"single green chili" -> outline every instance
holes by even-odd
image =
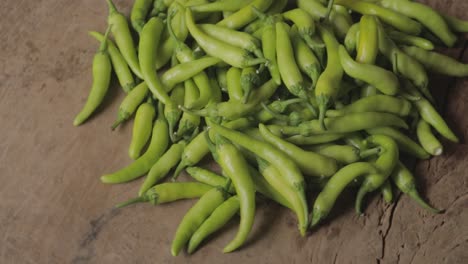
[[[414,200],[421,206],[426,209],[434,213],[441,213],[443,210],[436,209],[431,206],[424,201],[420,196],[416,188],[415,178],[411,172],[405,167],[406,166],[399,161],[396,166],[391,175],[391,178],[397,187],[404,193],[410,196]]]
[[[78,126],[87,120],[98,107],[102,102],[109,88],[111,76],[112,67],[110,57],[108,51],[107,40],[109,32],[113,26],[110,26],[107,30],[103,42],[101,42],[98,52],[94,56],[92,65],[93,83],[87,99],[85,104],[79,114],[75,118],[73,122],[74,126]]]
[[[234,67],[230,67],[226,75],[227,89],[228,96],[230,101],[236,101],[241,102],[243,98],[243,93],[241,83],[241,78],[242,70],[238,68]]]
[[[111,28],[112,33],[115,39],[117,46],[131,69],[140,79],[144,79],[141,71],[139,61],[137,55],[135,46],[129,27],[126,17],[121,13],[117,10],[112,0],[107,0],[109,10],[108,23]]]
[[[425,121],[421,119],[418,123],[417,128],[417,136],[420,143],[423,148],[430,154],[434,156],[438,156],[442,154],[443,152],[443,147],[439,140],[434,136],[431,130],[431,126]]]
[[[392,203],[393,199],[393,189],[391,183],[389,179],[387,179],[381,188],[381,192],[384,200],[386,203]]]
[[[374,64],[377,58],[378,52],[379,51],[378,46],[378,25],[375,17],[367,15],[361,16],[360,25],[359,45],[357,51],[356,62],[364,64]]]
[[[179,122],[178,129],[176,133],[177,137],[183,137],[184,135],[191,136],[195,130],[196,131],[199,126],[201,121],[201,117],[185,112],[184,112]],[[198,99],[199,95],[199,90],[198,88],[192,79],[190,79],[184,82],[185,91],[184,100],[184,106],[189,107]]]
[[[254,12],[252,7],[256,8],[262,12],[266,10],[272,4],[273,0],[254,0],[249,4],[245,6],[235,13],[219,22],[217,25],[225,27],[232,29],[238,29],[243,27],[256,19],[256,15]]]
[[[146,22],[146,18],[148,14],[149,13],[153,3],[153,0],[135,0],[131,11],[130,18],[132,26],[137,32],[141,32],[141,31],[143,27]]]
[[[287,141],[296,145],[312,145],[326,143],[335,141],[340,139],[343,138],[344,134],[336,133],[337,134],[330,133],[329,134],[315,135],[307,136],[297,135],[286,138],[284,139]]]
[[[135,116],[135,120],[133,126],[132,135],[132,139],[129,148],[128,152],[131,159],[135,160],[140,157],[140,153],[150,138],[152,129],[153,121],[155,114],[155,109],[152,103],[148,102],[143,104],[139,106]]]
[[[326,114],[328,117],[341,116],[351,113],[368,112],[382,112],[394,114],[403,117],[407,117],[412,109],[412,104],[408,101],[404,99],[398,98],[393,96],[383,95],[373,95],[358,100],[349,105],[347,105],[340,109],[336,110],[328,110]]]
[[[259,85],[260,85],[260,78],[255,68],[253,67],[242,68],[240,79],[240,85],[243,92],[243,96],[242,101],[245,105],[248,101],[250,96],[253,89]]]
[[[302,72],[306,74],[312,81],[312,86],[310,89],[314,88],[322,71],[321,68],[321,64],[319,60],[313,52],[305,42],[296,34],[294,34],[294,27],[292,31],[293,35],[292,39],[294,47],[294,53],[296,62]]]
[[[453,31],[461,33],[467,33],[468,31],[468,21],[462,20],[452,16],[444,14],[442,14],[442,16],[447,24]]]
[[[200,197],[212,189],[213,187],[202,183],[190,182],[181,182],[179,183],[165,183],[157,185],[153,187],[147,191],[141,196],[134,198],[122,203],[116,205],[117,208],[121,208],[136,203],[145,202],[149,202],[154,205],[157,205],[184,199],[191,199]]]
[[[174,130],[178,123],[181,117],[182,113],[178,106],[183,105],[185,97],[185,88],[183,83],[179,83],[172,91],[170,97],[170,99],[173,103],[165,105],[164,110],[164,114],[168,124],[169,134],[172,141],[174,142],[176,139],[175,131]]]
[[[142,82],[132,90],[128,94],[122,102],[119,107],[117,119],[112,126],[113,130],[119,126],[122,123],[129,119],[137,109],[142,102],[148,94],[148,87],[145,82]]]
[[[424,38],[411,35],[407,34],[401,32],[390,28],[385,29],[389,37],[394,41],[399,44],[415,46],[427,50],[432,50],[435,48],[433,43],[431,41]]]
[[[366,158],[370,156],[376,155],[380,153],[380,148],[362,149],[362,150],[350,145],[340,145],[330,144],[332,145],[314,147],[311,150],[317,153],[326,157],[331,158],[343,164],[350,164]]]
[[[199,182],[215,187],[218,186],[224,186],[227,184],[228,178],[219,175],[209,170],[201,168],[202,167],[190,167],[186,168],[187,175],[188,174],[193,178]],[[227,191],[230,193],[234,194],[236,191],[235,192],[235,188],[232,184],[229,189]]]
[[[377,173],[375,166],[367,162],[357,162],[346,166],[341,169],[330,178],[323,189],[315,200],[310,218],[312,227],[317,225],[323,218],[327,217],[329,213],[333,207],[338,197],[347,185],[354,181],[357,178],[361,176]]]
[[[251,3],[254,0],[244,0],[236,1],[224,0],[220,0],[222,1],[218,1],[199,5],[194,5],[190,6],[191,10],[195,12],[212,12],[237,11],[242,8]]]
[[[104,183],[121,183],[130,181],[135,179],[141,176],[149,171],[151,167],[159,158],[165,151],[168,145],[169,138],[167,121],[165,120],[161,104],[159,104],[158,109],[158,117],[153,126],[152,134],[150,143],[145,153],[131,164],[124,168],[114,173],[101,176],[101,181]]]

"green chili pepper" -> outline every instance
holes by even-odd
[[[282,134],[289,135],[304,135],[306,136],[315,134],[334,133],[347,133],[354,132],[380,126],[393,126],[407,129],[408,127],[406,123],[400,118],[393,114],[373,112],[365,112],[361,113],[353,113],[343,116],[330,118],[326,118],[324,122],[327,130],[322,129],[318,120],[314,120],[301,123],[298,127],[288,127],[284,126],[281,128]]]
[[[412,84],[406,81],[403,86],[408,90],[414,95],[422,97],[421,99],[413,102],[414,106],[418,109],[418,111],[422,118],[424,120],[428,123],[439,133],[444,137],[449,140],[453,142],[459,142],[458,138],[448,126],[447,124],[437,111],[428,100],[424,99],[414,87]]]
[[[185,13],[185,17],[187,26],[192,36],[204,51],[211,56],[220,58],[222,60],[232,66],[240,68],[256,65],[258,64],[265,63],[265,59],[261,58],[253,58],[249,55],[247,51],[243,49],[229,44],[212,37],[202,31],[195,23],[193,17],[192,11],[188,8]]]
[[[252,180],[255,186],[256,191],[260,193],[266,197],[292,210],[294,210],[294,209],[286,198],[273,186],[267,181],[263,175],[261,175],[259,171],[249,165],[249,171],[252,178]]]
[[[392,138],[382,135],[374,135],[367,138],[368,144],[375,145],[381,147],[381,153],[378,158],[374,163],[376,168],[377,168],[378,172],[366,176],[358,192],[355,205],[356,212],[360,214],[362,212],[361,208],[363,199],[366,194],[375,190],[382,186],[388,178],[398,162],[399,158],[399,154],[398,147],[396,143]]]
[[[370,64],[365,64],[359,63],[353,60],[349,55],[344,46],[341,45],[339,48],[339,53],[341,64],[345,72],[350,76],[356,79],[361,80],[373,86],[383,93],[390,95],[394,95],[398,92],[399,88],[399,81],[396,75],[391,72],[384,69],[380,67]]]
[[[312,81],[313,86],[309,89],[313,89],[317,83],[319,77],[322,71],[321,68],[321,64],[319,60],[315,55],[311,49],[307,45],[297,34],[294,34],[294,27],[292,31],[293,36],[292,39],[294,47],[294,51],[295,59],[301,71],[307,75]]]
[[[153,3],[153,0],[135,0],[132,9],[130,16],[131,23],[133,28],[138,32],[142,32],[141,31],[146,21],[146,18],[148,14],[149,13]]]
[[[200,199],[186,214],[180,223],[178,227],[172,243],[171,249],[171,253],[173,256],[177,256],[182,248],[189,241],[191,237],[196,231],[217,207],[221,205],[226,200],[227,196],[226,192],[222,188],[218,187],[212,189],[203,195]]]
[[[179,200],[197,198],[202,196],[214,187],[201,183],[189,182],[182,182],[180,183],[165,183],[157,185],[146,191],[143,195],[125,202],[116,205],[117,208],[121,208],[136,203],[145,202],[149,202],[154,205],[162,204]]]
[[[397,98],[392,96],[384,95],[373,95],[358,100],[349,105],[337,110],[328,110],[326,114],[328,117],[341,116],[351,113],[368,112],[382,112],[389,113],[404,117],[409,115],[412,108],[412,106],[410,102],[404,99]]]
[[[356,23],[354,24],[353,24],[347,33],[344,42],[344,44],[347,50],[350,54],[354,53],[357,49],[358,43],[358,37],[360,33],[360,23]]]
[[[220,0],[222,1],[218,1],[199,5],[196,5],[190,6],[191,10],[195,12],[212,12],[231,11],[237,11],[247,5],[251,3],[253,0],[244,0],[236,1],[224,0]]]
[[[442,14],[442,16],[447,24],[453,31],[463,33],[467,33],[468,31],[468,21],[462,20],[452,16],[444,14]]]
[[[165,151],[168,145],[169,138],[167,121],[165,120],[161,104],[159,104],[158,109],[158,117],[154,124],[150,143],[146,152],[140,157],[131,164],[124,168],[114,173],[101,176],[101,181],[104,183],[121,183],[130,181],[135,179],[141,176],[149,171],[151,167],[161,156]]]
[[[403,32],[411,34],[417,35],[421,32],[422,26],[417,22],[411,19],[404,15],[389,9],[384,8],[373,3],[357,0],[335,0],[335,4],[343,6],[348,8],[356,12],[360,13],[364,15],[373,15],[378,17],[384,22],[394,27]]]
[[[296,8],[297,9],[290,10],[282,14],[285,19],[293,22],[297,27],[299,34],[309,46],[317,46],[316,41],[312,37],[315,33],[316,29],[314,19],[311,15],[302,9]],[[325,46],[320,46],[323,47]]]
[[[392,203],[393,199],[393,191],[391,183],[389,179],[387,179],[381,188],[381,192],[385,202],[390,203]]]
[[[228,178],[219,175],[211,171],[198,167],[189,167],[185,169],[187,170],[186,171],[191,177],[200,182],[214,187],[219,186],[224,186],[227,184]],[[234,187],[232,184],[229,189],[227,191],[232,194],[236,192]]]
[[[216,68],[216,75],[218,83],[222,90],[222,91],[226,92],[228,90],[227,87],[227,73],[230,68],[231,67],[220,67]]]
[[[112,126],[113,130],[119,126],[122,123],[129,119],[147,95],[148,93],[148,87],[145,82],[142,82],[131,91],[129,93],[122,102],[119,107],[117,119]]]
[[[349,164],[354,163],[360,160],[380,153],[380,148],[362,149],[358,149],[357,147],[346,145],[336,145],[332,144],[330,145],[314,147],[311,150],[319,154],[324,156],[335,160],[343,164]]]
[[[244,244],[253,225],[255,213],[255,189],[247,163],[238,149],[231,143],[219,135],[215,135],[216,153],[216,160],[222,169],[224,174],[232,180],[239,198],[240,206],[240,214],[241,218],[238,232],[236,236],[223,250],[224,253],[232,252]]]
[[[129,27],[126,17],[121,13],[117,10],[112,0],[107,0],[109,10],[108,23],[111,28],[112,33],[115,39],[117,46],[131,69],[140,79],[144,79],[141,71],[140,66],[132,36]]]
[[[416,47],[406,46],[402,47],[403,51],[423,64],[428,70],[432,72],[439,73],[450,76],[461,77],[468,77],[468,64],[464,64],[452,58],[445,55],[434,52],[427,51],[423,49]]]
[[[139,106],[136,114],[134,123],[133,127],[132,138],[129,148],[129,155],[131,159],[135,160],[140,157],[140,153],[144,147],[151,136],[152,127],[153,123],[153,120],[155,116],[155,109],[151,102],[143,104]]]
[[[443,211],[432,207],[423,200],[420,196],[416,188],[416,184],[415,179],[412,173],[399,161],[396,166],[391,175],[391,177],[396,186],[404,193],[410,196],[414,200],[421,206],[426,209],[434,213],[440,213]]]
[[[216,208],[212,213],[195,232],[190,239],[188,246],[188,253],[190,254],[194,252],[203,240],[207,237],[220,229],[238,212],[240,208],[240,204],[238,196],[232,196]]]
[[[240,80],[240,84],[243,91],[243,97],[242,101],[245,105],[247,103],[253,89],[260,84],[260,79],[256,70],[254,67],[249,67],[242,69]]]
[[[195,132],[199,126],[201,121],[199,116],[194,115],[186,112],[184,112],[179,122],[178,130],[177,130],[176,134],[179,138],[185,135],[191,136]],[[192,105],[198,99],[199,95],[199,90],[193,80],[189,79],[189,80],[185,81],[184,85],[185,87],[184,106],[188,107]]]
[[[98,107],[102,102],[108,90],[110,82],[112,68],[107,46],[107,40],[109,32],[111,28],[110,26],[106,32],[103,43],[101,42],[99,49],[93,59],[92,73],[93,75],[93,83],[87,99],[85,104],[79,114],[75,118],[73,122],[74,126],[78,126],[87,120]]]
[[[243,27],[249,23],[255,20],[256,16],[254,12],[252,7],[256,8],[262,12],[266,10],[272,4],[273,0],[254,0],[249,4],[245,6],[235,13],[219,22],[217,25],[225,27],[232,29],[238,29]]]
[[[376,60],[379,51],[378,46],[378,25],[375,17],[367,15],[361,16],[360,25],[359,45],[357,51],[356,62],[364,64],[374,64]]]
[[[415,19],[421,23],[439,38],[443,41],[446,46],[452,47],[455,43],[457,41],[457,37],[451,32],[448,26],[443,17],[430,7],[419,3],[406,0],[382,0],[378,3],[384,7],[402,14]]]
[[[415,46],[427,50],[432,50],[435,48],[433,43],[431,41],[424,38],[406,34],[390,28],[385,29],[389,37],[394,41],[399,44]]]
[[[297,96],[301,98],[308,99],[309,96],[304,86],[303,79],[302,75],[298,66],[294,58],[294,52],[292,44],[289,36],[288,27],[284,22],[276,22],[276,39],[277,61],[280,74],[283,81],[286,87],[292,94]]]
[[[315,200],[311,216],[310,215],[311,223],[311,227],[316,226],[323,218],[327,217],[335,203],[337,198],[347,185],[349,184],[357,178],[364,175],[368,175],[377,173],[377,169],[372,164],[365,162],[358,162],[346,166],[341,169],[336,173],[332,176],[318,196]]]
[[[335,37],[331,31],[325,27],[319,26],[319,31],[322,38],[326,45],[327,53],[328,58],[327,65],[323,72],[318,79],[317,84],[315,90],[315,94],[317,102],[319,106],[319,121],[322,128],[325,128],[324,122],[325,114],[329,104],[335,99],[339,92],[341,82],[343,75],[343,68],[341,67],[340,58],[338,51],[339,44]]]
[[[160,101],[165,105],[171,104],[171,101],[166,91],[166,90],[156,72],[156,67],[154,63],[158,55],[157,52],[157,48],[160,43],[160,37],[164,27],[162,19],[155,17],[153,17],[146,23],[140,35],[139,50],[139,56],[140,64],[144,79],[153,95],[156,98]]]
[[[263,124],[259,124],[259,129],[262,136],[266,141],[284,152],[297,164],[299,168],[305,175],[323,177],[327,177],[332,175],[338,170],[338,166],[337,161],[333,159],[313,152],[303,150],[295,145],[284,140],[270,132]]]
[[[422,120],[421,119],[418,123],[417,128],[417,136],[420,143],[424,150],[425,150],[429,153],[434,156],[438,156],[442,154],[443,152],[443,147],[439,140],[432,134],[431,127],[426,121]]]
[[[125,59],[119,50],[111,40],[107,39],[107,50],[109,54],[112,63],[112,67],[119,81],[120,85],[125,92],[128,93],[135,87],[135,81],[133,76]],[[94,31],[90,31],[89,34],[90,35],[102,43],[105,39],[104,35]]]
[[[235,143],[245,148],[259,156],[261,158],[273,164],[277,168],[281,175],[288,184],[290,188],[294,188],[295,192],[295,197],[291,203],[298,215],[300,233],[304,236],[307,223],[307,208],[305,198],[304,188],[305,186],[304,179],[299,169],[293,161],[285,154],[271,145],[267,143],[256,140],[239,132],[233,130],[213,123],[210,125],[213,130],[223,136]]]
[[[341,139],[344,135],[345,134],[336,133],[338,134],[328,133],[330,134],[315,135],[307,136],[297,135],[286,138],[284,139],[287,141],[296,145],[312,145],[331,142]]]
[[[164,114],[168,124],[169,128],[169,134],[172,141],[174,142],[176,139],[174,130],[178,123],[181,117],[182,113],[178,106],[183,105],[185,96],[185,91],[183,83],[179,83],[172,91],[170,97],[170,99],[173,103],[164,106]]]
[[[241,102],[243,98],[243,93],[241,85],[241,78],[242,70],[238,68],[234,67],[230,67],[230,68],[227,73],[226,77],[227,87],[227,92],[229,97],[229,101],[236,101]]]
[[[398,146],[400,150],[413,156],[420,159],[428,159],[430,156],[420,145],[404,134],[398,130],[390,127],[374,127],[376,128],[367,129],[366,132],[372,135],[376,135],[378,134],[385,135],[394,139]]]

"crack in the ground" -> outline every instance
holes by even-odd
[[[384,259],[385,255],[386,239],[389,233],[391,228],[392,228],[394,216],[395,211],[402,195],[401,192],[397,197],[394,204],[390,207],[390,214],[388,220],[388,225],[384,232],[381,232],[382,242],[382,250],[380,258],[378,259],[379,261]],[[381,225],[381,223],[378,224]]]

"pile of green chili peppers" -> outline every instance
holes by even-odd
[[[74,121],[74,126],[82,125],[104,101],[113,72],[126,95],[119,108],[113,130],[134,117],[133,132],[128,153],[133,162],[119,171],[101,176],[102,183],[116,184],[132,181],[146,175],[136,198],[118,205],[122,207],[139,202],[149,202],[155,205],[185,199],[200,198],[181,220],[172,243],[171,252],[176,257],[185,246],[189,254],[194,252],[206,238],[219,230],[238,214],[240,219],[238,233],[224,249],[225,253],[240,249],[249,238],[255,218],[255,210],[259,197],[266,197],[289,209],[296,215],[299,233],[304,235],[327,217],[344,188],[357,188],[355,210],[361,215],[366,194],[379,191],[386,202],[391,203],[396,189],[409,196],[424,208],[435,213],[442,212],[427,204],[418,194],[415,177],[399,158],[401,154],[419,159],[426,159],[444,153],[440,137],[456,143],[458,139],[434,107],[435,98],[430,94],[428,72],[460,77],[468,77],[468,66],[433,50],[437,46],[453,47],[457,41],[456,33],[468,32],[468,22],[442,14],[425,5],[407,0],[239,0],[135,0],[129,22],[111,0],[107,0],[109,11],[107,33],[89,32],[101,44],[93,62],[93,84],[85,105]],[[203,168],[205,157],[211,157],[219,166],[220,174]],[[178,182],[177,177],[184,170],[196,181]],[[319,194],[310,206],[307,201],[312,194]],[[172,180],[162,183],[170,175]]]

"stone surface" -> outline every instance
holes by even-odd
[[[74,128],[71,121],[84,102],[91,82],[90,65],[98,44],[87,35],[87,30],[105,31],[107,9],[105,1],[40,0],[32,1],[1,0],[0,5],[0,178],[0,263],[289,263],[468,263],[468,147],[466,143],[468,132],[468,78],[455,80],[437,77],[437,84],[431,87],[437,92],[440,105],[446,119],[462,139],[460,145],[446,143],[446,152],[441,156],[417,164],[416,171],[422,195],[437,207],[447,209],[443,215],[433,215],[418,207],[407,196],[399,196],[394,204],[386,206],[376,194],[369,202],[364,216],[357,216],[353,210],[354,191],[347,191],[339,200],[339,206],[334,209],[328,221],[304,238],[298,235],[294,214],[270,202],[260,202],[253,231],[247,245],[240,251],[230,254],[221,254],[222,249],[236,233],[236,220],[206,243],[191,257],[184,253],[175,258],[170,255],[170,243],[181,218],[194,201],[187,201],[154,207],[147,204],[141,204],[121,210],[112,209],[113,205],[134,195],[141,182],[112,186],[101,184],[98,176],[115,170],[128,163],[127,148],[130,138],[131,122],[112,133],[109,128],[116,115],[116,109],[124,96],[115,83],[98,114],[80,128]],[[468,2],[461,0],[426,0],[428,4],[447,13],[467,19]],[[465,40],[447,53],[468,62],[468,54],[463,54]],[[132,1],[116,0],[117,6],[128,13]]]

